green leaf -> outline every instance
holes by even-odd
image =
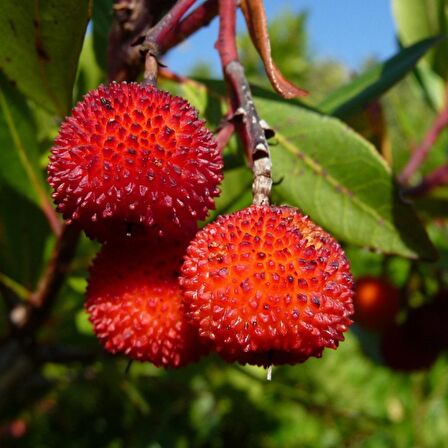
[[[50,232],[47,222],[41,210],[8,187],[0,186],[0,241],[0,269],[1,273],[10,277],[28,289],[33,290],[40,275],[45,257],[45,245]]]
[[[348,84],[334,91],[325,99],[318,106],[321,111],[340,117],[347,117],[372,100],[379,97],[399,81],[414,68],[421,57],[426,54],[428,50],[441,41],[441,36],[424,40],[402,50],[397,54],[383,63],[377,65],[360,76]]]
[[[295,102],[286,101],[265,93],[264,89],[253,87],[258,112],[276,132],[277,145],[271,145],[274,181],[279,184],[274,187],[274,194],[284,202],[300,208],[335,236],[349,243],[411,258],[434,259],[435,251],[421,223],[410,205],[403,203],[389,168],[371,144],[337,119],[322,115]],[[221,98],[224,86],[223,81],[195,81],[185,83],[204,98]],[[241,179],[229,180],[234,192],[237,188],[235,182],[242,186],[240,197],[246,200],[250,191]],[[223,193],[227,189],[225,180],[223,186]],[[235,202],[230,206],[235,207]]]
[[[422,225],[411,207],[400,199],[398,190],[390,171],[373,146],[337,119],[327,117],[286,102],[257,99],[257,104],[260,115],[266,118],[275,131],[278,145],[271,148],[274,180],[280,181],[274,190],[286,203],[299,207],[313,219],[338,238],[350,243],[375,249],[384,252],[411,258],[434,258],[434,249]]]
[[[448,187],[440,187],[429,194],[413,199],[416,208],[426,219],[431,220],[435,218],[442,219],[448,218]]]
[[[96,59],[100,67],[105,70],[107,67],[107,59],[108,37],[113,17],[113,0],[95,0],[93,3],[93,12],[92,16],[93,30],[93,46]]]
[[[295,102],[287,102],[264,93],[264,89],[252,87],[259,113],[276,131],[276,145],[271,147],[273,166],[273,178],[278,184],[274,189],[274,195],[283,201],[302,209],[327,230],[344,241],[383,252],[400,255],[404,257],[434,259],[435,251],[423,227],[413,209],[402,201],[389,168],[371,144],[338,120],[319,114]],[[191,88],[202,91],[209,98],[218,98],[223,94],[223,81],[195,81],[188,84]],[[249,189],[240,196],[245,197]]]
[[[426,65],[423,64],[416,67],[415,74],[416,81],[422,90],[424,98],[429,106],[436,111],[441,110],[445,103],[445,85],[444,80]]]
[[[48,0],[42,1],[23,0],[19,1],[1,1],[0,6],[0,28],[3,34],[2,45],[0,45],[0,66],[6,75],[15,82],[20,90],[47,110],[60,116],[66,115],[72,105],[72,91],[76,73],[78,59],[89,17],[89,0]]]
[[[251,188],[252,186],[252,175],[250,170],[245,166],[228,170],[225,172],[224,179],[220,187],[222,191],[221,195],[216,200],[216,209],[210,213],[209,221],[215,219],[217,215],[230,213],[234,211],[245,207],[251,204],[252,200]]]
[[[392,8],[398,34],[401,42],[405,45],[409,45],[428,37],[446,33],[448,32],[448,2],[445,0],[392,0]],[[446,40],[428,54],[423,61],[443,78],[447,80],[448,72],[448,61],[446,56],[448,53],[448,42]]]
[[[9,185],[17,192],[43,207],[51,207],[49,201],[42,173],[39,167],[39,150],[36,135],[36,131],[31,113],[24,98],[3,76],[0,71],[0,179]]]
[[[90,34],[86,36],[80,56],[79,61],[77,78],[74,91],[74,95],[75,101],[79,101],[89,91],[98,87],[98,85],[106,81],[106,74],[100,67],[95,57],[93,45],[94,45],[93,36]]]

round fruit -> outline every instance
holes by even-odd
[[[115,354],[123,354],[135,360],[152,362],[157,366],[177,368],[197,360],[207,351],[196,332],[189,324],[184,313],[178,279],[178,273],[182,259],[184,247],[158,247],[142,241],[130,240],[124,244],[106,243],[96,258],[90,270],[90,277],[87,292],[86,308],[97,336],[107,350]]]
[[[201,336],[209,339],[217,352],[226,360],[266,366],[274,364],[292,364],[302,362],[311,356],[319,357],[325,347],[336,348],[351,322],[350,316],[353,312],[352,295],[353,282],[348,262],[340,246],[332,237],[295,209],[287,207],[251,206],[246,209],[218,219],[198,232],[188,248],[180,279],[188,316],[197,327]]]
[[[386,279],[367,276],[359,279],[355,282],[354,306],[355,312],[353,320],[369,330],[381,330],[392,324],[399,311],[400,303],[400,292],[396,287],[389,283]]]
[[[439,347],[425,334],[420,332],[419,328],[415,327],[415,323],[419,316],[418,310],[414,310],[411,319],[400,325],[394,325],[388,328],[382,336],[380,347],[384,362],[391,369],[404,372],[408,372],[426,369],[430,367],[436,360],[440,353]]]
[[[108,86],[102,86],[88,93],[62,124],[52,150],[48,172],[49,183],[54,189],[53,197],[58,209],[69,223],[73,221],[91,237],[104,241],[121,235],[147,233],[170,236],[193,232],[196,228],[196,222],[205,218],[209,209],[214,207],[214,199],[219,193],[218,185],[222,178],[222,158],[212,134],[198,118],[197,112],[183,99],[149,86],[145,86],[135,83],[113,83]]]
[[[427,345],[443,350],[448,349],[448,334],[447,330],[448,312],[448,295],[447,291],[441,291],[434,297],[432,301],[427,303],[420,307],[410,312],[408,318],[408,324],[411,325],[415,333],[419,335],[427,341]]]

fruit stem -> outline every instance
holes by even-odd
[[[438,187],[448,184],[448,163],[442,165],[437,168],[432,172],[423,178],[423,179],[419,184],[404,191],[404,194],[408,196],[421,196],[426,194]]]
[[[249,84],[245,75],[244,69],[239,59],[236,43],[236,2],[232,0],[221,0],[219,4],[219,15],[220,19],[219,34],[215,47],[218,51],[221,61],[224,76],[227,82],[230,99],[231,115],[235,120],[236,128],[243,142],[248,160],[253,172],[253,183],[252,187],[253,197],[253,203],[257,205],[269,205],[272,185],[272,164],[268,145],[262,120],[258,116],[252,96]]]
[[[267,367],[267,369],[266,380],[268,381],[272,381],[272,376],[273,366],[272,364]]]
[[[440,134],[448,125],[448,84],[446,90],[445,104],[436,117],[431,127],[427,132],[419,146],[416,148],[407,164],[402,171],[399,177],[400,183],[406,184],[414,173],[420,166],[426,158],[429,152],[437,140]]]
[[[218,0],[207,0],[200,5],[171,29],[169,34],[166,34],[163,42],[158,42],[161,47],[161,52],[164,53],[177,45],[193,34],[199,29],[208,25],[218,13]]]
[[[137,1],[123,0],[115,0],[114,8],[116,17],[115,23],[109,38],[109,81],[131,81],[136,79],[141,69],[142,56],[146,51],[144,42],[146,34],[154,35],[153,20],[159,15],[160,9],[164,7],[164,3],[175,3],[171,2],[150,2],[142,0]],[[207,26],[218,13],[218,0],[207,0],[180,21],[182,15],[177,14],[177,21],[172,27],[170,23],[164,22],[164,26],[159,26],[157,33],[163,32],[157,42],[159,56],[182,42],[201,28]],[[147,36],[148,42],[153,38]],[[180,5],[185,6],[184,1]]]
[[[156,86],[157,84],[158,71],[160,63],[159,60],[164,42],[172,38],[177,28],[182,17],[189,8],[194,4],[196,0],[178,0],[168,12],[147,34],[139,50],[145,54],[144,84]]]
[[[219,128],[215,134],[215,137],[217,142],[218,148],[221,153],[223,153],[225,147],[228,143],[235,130],[235,126],[232,121],[231,121],[227,119],[225,121]]]
[[[70,225],[64,225],[62,232],[58,238],[51,258],[35,292],[29,296],[26,305],[19,305],[10,312],[12,322],[18,330],[25,332],[38,327],[46,318],[64,282],[70,264],[76,249],[80,234],[79,230]]]

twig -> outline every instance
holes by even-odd
[[[234,0],[220,0],[219,7],[220,26],[218,39],[215,46],[219,53],[224,74],[230,95],[231,105],[231,110],[235,119],[239,119],[236,126],[245,147],[248,159],[252,169],[254,178],[253,183],[253,203],[260,205],[269,204],[272,185],[272,179],[271,175],[272,165],[270,157],[269,148],[261,121],[257,113],[252,97],[249,84],[245,76],[244,69],[239,60],[236,44],[236,4]]]
[[[5,295],[5,300],[7,300],[7,296],[14,297],[13,302],[18,303],[21,299],[24,300],[29,297],[30,291],[25,287],[11,278],[4,274],[0,272],[0,292]]]
[[[159,59],[161,54],[162,43],[175,33],[175,29],[185,12],[194,4],[196,0],[178,0],[166,15],[152,28],[148,32],[139,50],[145,55],[144,84],[156,85],[157,81],[159,63]]]
[[[50,201],[46,200],[42,205],[42,210],[47,219],[47,220],[52,231],[54,235],[59,236],[61,233],[63,225],[62,221],[60,220],[53,207]]]
[[[141,36],[160,18],[159,11],[162,5],[161,2],[151,2],[147,0],[115,0],[114,3],[115,20],[109,35],[108,54],[108,78],[110,82],[114,81],[135,80],[140,72],[142,65],[142,57],[138,47],[131,45]],[[170,1],[166,1],[168,8]]]
[[[146,50],[140,46],[148,33],[156,33],[151,28],[160,18],[161,5],[168,7],[174,4],[174,0],[167,0],[163,2],[151,2],[151,0],[116,0],[115,7],[117,22],[112,30],[109,40],[109,81],[136,80],[143,64],[142,54]],[[201,28],[208,25],[217,14],[218,0],[207,0],[182,20],[176,23],[172,22],[170,27],[165,24],[163,30],[164,38],[158,40],[158,57],[183,41]],[[153,62],[151,61],[146,72],[150,72]],[[178,15],[179,20],[182,15]]]
[[[215,135],[216,140],[217,142],[217,146],[220,152],[222,153],[227,145],[235,130],[235,126],[233,122],[228,119],[225,119],[224,123],[218,130]]]
[[[407,183],[410,178],[423,162],[444,128],[448,126],[448,89],[447,87],[445,106],[438,114],[433,124],[424,137],[420,145],[416,148],[407,164],[402,171],[399,177],[400,182],[404,184]]]
[[[71,261],[74,255],[80,232],[72,226],[65,225],[62,232],[57,241],[52,258],[49,262],[37,289],[29,298],[27,305],[21,305],[11,311],[11,319],[13,324],[21,331],[25,332],[35,328],[44,321],[50,311],[63,283]]]
[[[161,52],[164,53],[177,45],[201,28],[209,25],[209,24],[218,13],[218,0],[207,0],[199,6],[174,27],[171,33],[165,37],[164,41],[160,43],[161,45]]]
[[[419,184],[404,191],[404,194],[411,196],[420,196],[424,195],[428,193],[439,186],[448,185],[448,163],[439,167],[425,177]]]
[[[103,351],[95,350],[87,350],[83,348],[61,345],[41,345],[37,347],[35,355],[36,361],[43,363],[49,362],[54,363],[63,363],[78,362],[84,364],[89,364],[93,362],[101,356]]]

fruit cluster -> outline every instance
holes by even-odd
[[[445,323],[448,316],[448,293],[441,291],[432,300],[417,308],[403,309],[404,318],[399,321],[400,305],[406,305],[406,298],[397,287],[390,283],[386,278],[369,276],[358,278],[355,285],[354,305],[355,309],[354,321],[369,331],[379,333],[379,349],[382,360],[389,367],[395,370],[407,372],[429,368],[443,351],[448,349],[448,338],[445,328]]]
[[[89,93],[74,109],[72,115],[63,122],[53,148],[49,166],[49,180],[57,208],[68,222],[84,230],[88,236],[104,243],[91,268],[85,304],[98,339],[108,351],[165,367],[180,367],[196,360],[210,351],[216,351],[224,360],[267,366],[274,364],[300,363],[312,356],[320,357],[324,348],[336,348],[351,323],[353,284],[347,260],[339,244],[329,235],[293,207],[252,206],[227,216],[222,216],[198,232],[197,222],[204,219],[219,193],[223,162],[212,134],[198,118],[197,112],[184,100],[153,88],[133,83],[113,83]]]

